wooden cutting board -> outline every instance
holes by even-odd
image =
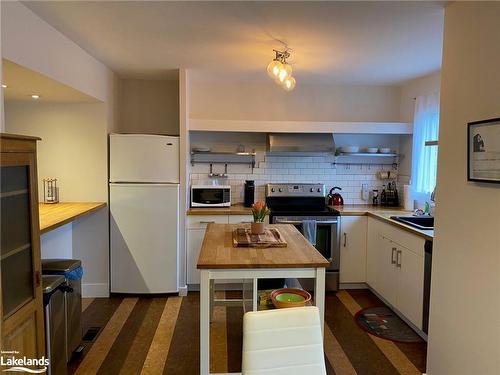
[[[250,228],[238,228],[233,231],[233,243],[234,247],[257,247],[261,248],[274,247],[286,247],[287,243],[277,228],[266,228],[263,234],[258,235],[252,234]]]

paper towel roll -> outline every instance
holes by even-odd
[[[406,184],[403,187],[404,207],[405,210],[414,210],[414,200],[412,196],[411,190],[411,186]]]

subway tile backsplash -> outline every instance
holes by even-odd
[[[219,184],[232,185],[232,195],[231,199],[233,204],[243,202],[243,190],[245,180],[255,180],[256,190],[255,199],[265,199],[265,184],[270,183],[292,183],[296,182],[311,183],[325,183],[328,192],[334,185],[342,188],[341,194],[345,204],[365,204],[370,202],[362,200],[361,195],[362,184],[366,184],[369,190],[379,189],[388,182],[377,178],[377,172],[390,170],[394,171],[392,165],[371,164],[355,165],[334,165],[334,156],[330,155],[318,156],[297,156],[293,153],[288,156],[277,156],[267,155],[263,152],[258,152],[256,158],[256,164],[253,170],[247,165],[228,164],[228,178],[214,179],[208,177],[209,169],[209,164],[196,164],[191,167],[191,184]],[[213,164],[213,173],[222,173],[224,169],[224,164]]]

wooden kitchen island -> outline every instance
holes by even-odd
[[[268,278],[315,278],[314,303],[320,311],[320,319],[323,329],[324,315],[325,283],[325,269],[330,264],[302,235],[293,225],[284,224],[268,225],[279,230],[287,243],[287,247],[277,248],[257,248],[233,247],[232,232],[239,227],[249,227],[249,224],[216,224],[212,223],[208,225],[198,260],[197,267],[201,271],[200,296],[200,374],[205,375],[210,374],[210,343],[211,283],[215,280],[227,279],[238,280],[251,280],[253,285],[252,291],[253,295],[252,302],[253,310],[257,311],[257,280]]]

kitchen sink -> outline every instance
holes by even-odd
[[[397,221],[422,230],[434,230],[434,217],[428,216],[393,216],[390,218]]]

